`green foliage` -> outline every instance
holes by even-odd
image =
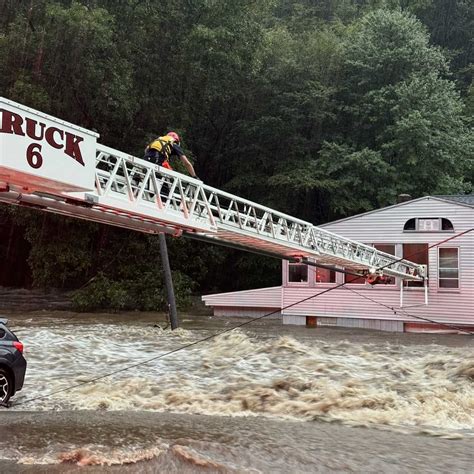
[[[34,285],[40,287],[65,288],[74,288],[87,272],[92,268],[93,260],[92,246],[97,225],[61,217],[28,210],[19,209],[14,214],[14,222],[18,225],[23,226],[25,231],[24,235],[31,247],[28,263],[31,269]]]
[[[393,113],[393,123],[388,125],[382,138],[383,142],[382,149],[384,154],[394,165],[400,179],[406,183],[405,188],[407,192],[421,194],[448,194],[463,191],[465,173],[471,165],[466,159],[473,156],[473,136],[462,117],[463,105],[451,82],[445,80],[433,73],[423,75],[415,76],[398,84],[394,91],[394,102],[387,101],[387,109]]]
[[[430,45],[428,35],[418,20],[405,12],[378,10],[365,16],[355,24],[346,42],[344,61],[345,86],[338,95],[341,105],[340,122],[343,126],[338,142],[345,142],[344,149],[354,150],[357,155],[334,153],[337,148],[331,147],[331,159],[347,160],[347,166],[339,165],[345,171],[346,181],[352,182],[352,199],[361,203],[360,209],[371,208],[392,202],[397,194],[403,192],[416,196],[439,193],[446,194],[465,191],[471,185],[466,180],[466,172],[472,165],[472,134],[463,115],[463,104],[453,82],[443,77],[449,66],[440,50]],[[358,178],[360,165],[351,166],[352,159],[360,153],[371,155],[368,162],[373,172],[366,175],[367,182],[364,187]],[[341,217],[355,208],[347,203],[348,197],[343,193],[331,200],[333,210],[339,209]],[[369,192],[375,182],[383,183],[375,192]],[[322,151],[321,158],[327,157],[327,150]]]
[[[212,0],[38,0],[34,2],[0,1],[0,95],[101,132],[100,142],[140,157],[148,140],[173,128],[181,134],[187,154],[194,160],[196,172],[208,183],[318,224],[392,203],[398,193],[409,193],[416,197],[426,194],[472,192],[474,179],[473,122],[473,10],[470,0],[237,0],[225,2]],[[80,308],[162,308],[164,304],[158,239],[123,230],[21,211],[6,216],[23,227],[31,248],[29,259],[34,285],[79,288],[93,278],[75,297]],[[279,262],[182,239],[167,240],[181,299],[191,291],[210,292],[279,284]]]
[[[340,145],[333,143],[325,143],[321,152],[321,160],[318,166],[318,173],[320,181],[319,185],[329,197],[329,206],[331,210],[330,219],[339,216],[348,216],[373,209],[373,202],[387,203],[394,202],[396,197],[391,189],[376,185],[377,182],[390,182],[393,177],[394,169],[384,160],[379,152],[365,148],[358,150],[346,145]]]
[[[116,282],[109,279],[100,273],[95,280],[87,287],[76,292],[73,297],[73,303],[76,310],[81,311],[86,311],[102,309],[119,310],[125,309],[130,299],[124,284],[120,282]]]
[[[93,276],[74,296],[74,305],[81,310],[93,310],[109,308],[117,310],[123,309],[158,310],[166,310],[166,299],[160,255],[158,237],[139,234],[128,231],[121,231],[121,240],[113,239],[110,243],[104,242],[99,255],[98,269],[100,269],[97,277]],[[177,302],[180,309],[188,306],[190,302],[190,297],[196,285],[190,277],[177,269],[173,274],[173,280]]]
[[[66,5],[50,1],[43,2],[25,12],[19,11],[16,17],[6,28],[7,34],[0,38],[0,68],[3,72],[0,79],[0,86],[6,96],[89,128],[100,128],[102,136],[109,137],[109,126],[115,129],[124,127],[136,111],[136,105],[130,95],[132,70],[129,62],[121,56],[116,40],[117,31],[113,15],[103,8],[89,7],[74,0]]]
[[[474,10],[472,0],[420,0],[416,2],[408,2],[408,8],[421,19],[421,20],[429,29],[432,42],[444,48],[452,60],[452,70],[463,94],[467,92],[472,82],[472,66],[474,62],[474,45],[473,41],[474,21]]]
[[[429,36],[420,21],[411,15],[397,11],[377,10],[362,17],[360,21],[356,22],[347,39],[344,58],[347,80],[352,92],[356,94],[360,94],[400,82],[413,74],[423,74],[429,71],[442,72],[447,72],[447,62],[439,48],[434,47],[429,44]]]
[[[88,311],[106,309],[118,311],[123,310],[166,311],[167,307],[167,301],[164,286],[159,272],[142,273],[139,278],[132,279],[114,280],[100,272],[91,283],[76,291],[73,297],[73,305],[77,311]],[[190,305],[193,285],[189,277],[179,272],[173,272],[173,280],[176,299],[179,309],[184,309]]]

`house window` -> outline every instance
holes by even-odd
[[[416,219],[414,218],[407,220],[404,226],[404,231],[416,231]]]
[[[440,288],[459,288],[459,248],[439,248],[438,261],[438,279]]]
[[[434,231],[439,231],[441,226],[440,225],[440,219],[433,219],[422,218],[418,219],[418,230],[421,231],[425,231],[429,232]]]
[[[428,244],[424,243],[420,244],[403,244],[403,258],[410,261],[414,263],[421,264],[428,266]],[[410,281],[406,282],[408,287],[421,287],[425,284],[420,281]],[[428,275],[428,269],[427,272]]]
[[[344,276],[344,282],[352,284],[366,284],[366,278],[364,277],[357,278],[356,276],[350,273],[357,273],[359,271],[349,268],[344,269],[348,272]],[[395,244],[373,244],[374,248],[380,251],[391,255],[395,255]],[[395,285],[395,277],[386,277],[385,284]]]
[[[393,244],[373,244],[374,248],[382,252],[395,256],[395,245]],[[394,285],[395,283],[395,277],[386,277],[385,284]]]
[[[335,283],[336,281],[336,274],[335,270],[331,269],[316,267],[315,274],[315,279],[316,283]]]
[[[303,283],[308,281],[308,266],[304,264],[299,264],[289,263],[288,270],[289,268],[288,275],[288,281],[292,283]]]
[[[441,219],[442,223],[442,227],[441,227],[443,231],[454,231],[454,228],[452,223],[449,219],[443,218]]]
[[[413,232],[430,232],[451,231],[455,231],[452,223],[449,219],[445,218],[411,218],[405,222],[404,231]]]

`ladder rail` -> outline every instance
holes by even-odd
[[[371,247],[337,235],[302,220],[206,185],[196,179],[161,167],[131,155],[97,143],[98,134],[4,98],[0,97],[0,121],[2,128],[0,135],[0,200],[12,204],[29,205],[47,212],[53,212],[152,233],[169,232],[178,235],[193,233],[211,237],[216,241],[233,244],[251,251],[256,249],[293,260],[315,259],[320,262],[376,271],[382,268],[385,273],[407,279],[423,280],[427,275],[422,266],[379,251]],[[34,132],[38,126],[44,132],[38,136]],[[37,161],[32,162],[31,150],[37,150],[34,156]]]
[[[219,239],[219,234],[233,232],[240,235],[293,246],[295,257],[300,252],[302,256],[345,261],[353,264],[355,268],[384,268],[385,273],[403,278],[422,279],[426,276],[422,266],[380,251],[370,246],[345,238],[307,222],[245,199],[206,185],[195,179],[101,145],[97,145],[96,171],[97,195],[99,199],[108,195],[116,195],[136,203],[152,204],[160,201],[164,202],[163,210],[176,212],[188,220],[206,221],[212,230],[212,235]],[[158,189],[160,196],[155,196]]]

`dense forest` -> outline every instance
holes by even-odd
[[[474,185],[474,145],[473,134],[474,4],[469,0],[0,0],[0,95],[101,133],[100,142],[140,157],[149,140],[171,129],[180,132],[186,152],[203,182],[318,224],[393,203],[400,192],[412,195],[472,193]],[[156,309],[164,306],[158,238],[114,228],[0,206],[0,284],[79,289],[74,299],[79,308]],[[168,240],[179,300],[185,304],[188,294],[256,287],[280,283],[280,261],[181,239]]]

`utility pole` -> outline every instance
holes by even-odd
[[[174,290],[171,271],[169,261],[167,246],[166,237],[164,233],[159,233],[160,253],[163,267],[164,277],[167,292],[167,296],[170,312],[170,321],[172,330],[176,329],[179,325]]]

